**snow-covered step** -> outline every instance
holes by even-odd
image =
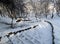
[[[23,34],[25,38],[26,38],[35,44],[40,44],[40,40],[35,39],[35,38],[25,34]]]
[[[18,39],[24,42],[22,43],[25,44],[35,44],[33,42],[28,39],[23,35],[21,35],[25,37],[21,38],[21,36],[18,36]]]
[[[13,44],[22,44],[24,43],[15,36],[13,37],[10,38],[10,39]]]
[[[22,39],[25,40],[26,43],[28,39],[29,42],[28,43],[30,42],[30,44],[31,44],[31,42],[33,43],[36,44],[40,43],[38,40],[33,38],[31,39],[32,38],[25,35],[24,36],[24,32],[21,36],[20,34],[19,37],[22,41]],[[26,41],[26,39],[27,39],[27,40]],[[32,40],[32,39],[33,39],[34,40]]]
[[[26,35],[27,37],[30,37],[31,41],[32,39],[37,39],[38,42],[38,39],[37,38],[39,38],[40,39],[39,34],[37,32],[35,32],[35,30],[32,30],[33,32],[30,31],[30,30],[26,32],[24,32],[24,35]],[[36,31],[38,31],[36,30]],[[40,41],[40,40],[39,41]]]

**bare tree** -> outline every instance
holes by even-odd
[[[56,7],[57,15],[60,17],[59,13],[60,15],[60,0],[57,0],[56,3]]]
[[[1,7],[4,8],[4,6],[9,14],[6,16],[9,16],[12,20],[11,25],[12,29],[14,27],[13,24],[13,19],[16,18],[17,18],[17,16],[21,17],[18,15],[21,15],[16,13],[22,13],[20,14],[24,13],[24,5],[23,0],[0,0],[0,2],[3,6]],[[2,13],[2,10],[0,8],[0,13]],[[3,14],[0,15],[5,16]]]

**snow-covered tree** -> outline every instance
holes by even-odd
[[[5,16],[5,15],[11,18],[12,19],[11,26],[12,28],[13,26],[13,19],[18,17],[19,16],[20,18],[20,14],[19,13],[21,13],[21,14],[24,13],[24,6],[25,8],[23,1],[24,0],[0,0],[0,6],[1,4],[0,9],[0,11],[1,15],[0,13],[1,16]],[[3,10],[4,12],[4,8],[6,12],[7,10],[8,14],[9,15],[3,14],[1,13],[4,13]]]

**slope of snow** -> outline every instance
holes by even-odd
[[[41,43],[41,44],[52,44],[52,37],[51,37],[51,26],[47,23],[42,21],[42,22],[29,23],[29,24],[27,23],[26,24],[30,25],[28,27],[30,27],[31,26],[32,27],[33,25],[36,25],[36,24],[39,25],[35,29],[32,28],[32,29],[28,30],[28,31],[25,31],[16,35],[11,35],[12,36],[6,39],[5,37],[6,41],[3,39],[4,37],[2,38],[2,41],[0,42],[2,44],[2,41],[5,41],[5,42],[3,42],[3,44],[7,44],[7,42],[8,42],[8,44],[10,43],[13,43],[13,44],[40,44]],[[22,28],[15,28],[15,29],[13,29],[13,30],[11,29],[11,30],[9,29],[10,30],[2,31],[2,32],[0,32],[0,35],[1,35],[3,36],[6,35],[8,32],[13,32],[13,31],[16,31],[22,29]],[[50,27],[48,28],[48,27]],[[47,35],[49,35],[47,36]],[[26,28],[26,27],[25,27]],[[46,32],[47,31],[47,32]],[[45,32],[46,32],[46,33]],[[10,39],[10,40],[9,39]],[[11,40],[11,41],[10,41]],[[9,41],[9,42],[8,42]]]
[[[23,21],[15,25],[17,27],[13,29],[9,27],[11,26],[9,25],[5,25],[7,24],[0,23],[0,38],[2,35],[2,38],[0,42],[0,44],[13,44],[11,43],[16,44],[52,44],[52,30],[50,24],[49,24],[43,21],[46,20],[52,23],[52,24],[54,28],[54,38],[55,36],[54,40],[55,44],[60,44],[60,21],[59,23],[60,18],[58,17],[51,19],[47,18],[49,19],[42,18],[44,19],[37,19],[40,21],[37,22],[36,20],[32,21],[27,21],[29,22]],[[25,29],[29,27],[33,27],[35,25],[39,25],[35,28],[32,28],[29,30],[19,33],[18,33],[15,35],[12,34],[8,39],[6,36],[4,35],[6,35],[10,32],[15,32],[19,30]],[[11,18],[10,20],[3,18],[2,23],[4,21],[4,22],[11,23]],[[14,22],[15,24],[15,19]],[[1,17],[0,19],[1,21]],[[4,20],[4,19],[5,19],[6,20]],[[8,21],[9,21],[10,22],[8,22]]]

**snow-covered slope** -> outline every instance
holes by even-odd
[[[3,39],[2,37],[2,40],[0,42],[2,44],[2,42],[3,42],[3,44],[7,44],[8,43],[8,44],[12,44],[13,43],[13,44],[52,44],[52,36],[51,35],[53,35],[51,34],[51,26],[47,23],[46,22],[38,22],[36,24],[39,25],[35,28],[34,29],[32,28],[30,30],[24,31],[24,32],[18,33],[16,35],[13,35],[13,36],[12,35],[9,38],[6,38],[6,37]],[[7,31],[5,33],[7,33]],[[4,39],[6,39],[6,41]],[[4,43],[3,41],[5,41]],[[35,23],[34,23],[35,26]],[[14,30],[11,30],[14,31]],[[4,34],[4,35],[6,35]],[[47,36],[47,35],[49,35]],[[32,26],[31,27],[32,27]],[[3,32],[4,33],[4,32]]]
[[[54,31],[54,36],[55,38],[54,39],[55,44],[60,44],[60,22],[59,22],[60,18],[57,17],[57,18],[54,18],[54,19],[46,19],[45,18],[38,21],[38,22],[37,21],[28,21],[26,22],[26,21],[21,22],[16,25],[17,27],[13,29],[12,28],[10,28],[10,25],[5,25],[5,24],[2,24],[0,23],[0,38],[1,38],[0,40],[0,44],[52,44],[52,39],[53,37],[52,37],[52,28],[51,25],[48,23],[47,22],[44,22],[45,20],[51,22],[54,28],[53,32]],[[17,32],[16,34],[12,34],[9,37],[5,36],[8,35],[10,32]],[[38,25],[35,28],[33,28],[35,25]],[[24,30],[25,31],[19,32],[20,30]],[[28,28],[29,30],[24,30],[24,29],[27,29]],[[29,27],[31,27],[30,29]],[[8,21],[8,20],[7,20]],[[18,32],[17,31],[18,31]],[[2,38],[1,37],[2,37]]]

